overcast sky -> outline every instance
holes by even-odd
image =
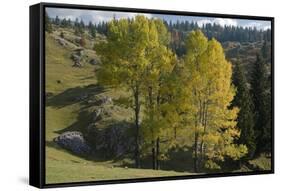
[[[220,18],[192,16],[167,15],[163,14],[155,14],[133,13],[124,12],[102,11],[86,10],[78,9],[74,9],[52,8],[46,8],[47,14],[48,12],[49,17],[54,18],[57,16],[62,19],[65,18],[74,21],[77,17],[80,21],[81,19],[87,24],[90,20],[94,23],[98,23],[102,21],[106,22],[112,20],[114,16],[116,19],[125,18],[132,18],[138,15],[144,15],[150,18],[160,18],[165,20],[169,22],[169,21],[176,22],[177,20],[182,21],[192,21],[197,22],[199,26],[208,23],[214,23],[218,24],[222,26],[227,25],[235,26],[250,27],[256,27],[257,29],[261,29],[265,30],[271,28],[271,22],[269,21],[252,20],[242,19],[232,19]]]

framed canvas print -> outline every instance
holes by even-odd
[[[233,15],[109,7],[61,4],[41,3],[30,7],[30,185],[42,188],[52,187],[167,180],[261,174],[274,173],[274,18],[270,17]]]

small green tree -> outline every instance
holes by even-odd
[[[81,47],[85,47],[86,45],[86,40],[84,35],[82,35],[80,39],[79,43]]]
[[[57,16],[56,15],[54,22],[55,25],[60,25],[60,21],[61,22],[59,17]]]
[[[66,19],[67,18],[63,18],[61,22],[61,26],[64,27],[68,27],[68,23]]]
[[[85,25],[83,20],[81,18],[79,25],[80,28],[83,29],[85,28]]]
[[[90,21],[88,25],[89,34],[93,37],[91,38],[95,38],[96,36],[96,31],[95,27],[91,21]]]
[[[74,28],[75,32],[74,30],[75,35],[80,36],[82,36],[84,34],[85,30],[85,25],[82,19],[81,19],[79,23],[78,19],[77,17],[74,24]]]
[[[65,32],[61,31],[60,36],[62,38],[64,38],[64,33]]]
[[[52,28],[51,20],[50,19],[47,12],[45,12],[45,31],[49,33],[52,33],[53,29]]]
[[[89,30],[91,31],[89,31],[91,36],[93,37],[91,38],[95,38],[96,36],[96,29],[93,27],[92,26]]]

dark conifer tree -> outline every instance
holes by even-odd
[[[72,27],[72,23],[70,17],[67,21],[67,25],[68,27]]]
[[[233,82],[237,90],[236,96],[235,96],[232,104],[240,109],[238,116],[237,123],[238,121],[237,125],[241,132],[238,142],[240,144],[244,144],[247,146],[248,150],[247,159],[251,159],[254,155],[256,148],[255,136],[254,125],[255,125],[254,120],[253,107],[252,96],[251,98],[249,87],[246,79],[245,72],[241,64],[237,63],[234,69],[233,78]]]
[[[97,37],[96,36],[96,29],[93,27],[92,26],[89,30],[90,34],[92,37],[93,38]]]
[[[74,23],[74,26],[77,27],[79,27],[79,21],[77,17]]]
[[[60,36],[62,38],[64,38],[64,33],[65,32],[61,31]]]
[[[61,22],[61,26],[64,27],[69,27],[67,25],[67,21],[65,17]]]
[[[271,99],[270,95],[271,89],[268,82],[268,77],[269,79],[267,72],[266,64],[261,54],[257,54],[257,58],[253,68],[252,78],[252,83],[251,83],[253,99],[255,115],[255,130],[257,138],[257,151],[258,153],[271,150],[271,111]]]
[[[88,27],[89,29],[93,27],[94,27],[93,23],[90,21],[89,20]]]
[[[96,31],[95,27],[91,21],[90,21],[88,25],[89,33],[92,37],[93,38],[97,37],[96,36]]]
[[[60,25],[60,20],[58,16],[56,16],[55,21],[54,20],[55,25]]]
[[[85,28],[85,25],[82,19],[81,18],[79,25],[80,28],[83,29]]]
[[[261,49],[262,56],[266,62],[271,62],[271,54],[270,43],[269,45],[268,41],[265,40]]]

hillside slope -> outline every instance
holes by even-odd
[[[153,177],[166,176],[185,175],[190,173],[186,173],[171,171],[156,171],[152,170],[127,168],[122,161],[116,161],[97,158],[98,157],[85,158],[77,156],[58,146],[53,139],[63,132],[68,131],[77,130],[83,132],[91,121],[90,115],[95,106],[85,107],[85,101],[90,98],[83,98],[84,95],[88,95],[88,97],[99,95],[108,95],[112,97],[120,95],[112,90],[103,90],[102,92],[96,83],[95,72],[96,66],[86,63],[82,68],[73,67],[73,62],[71,59],[71,54],[77,47],[72,43],[68,41],[63,47],[56,39],[60,37],[55,33],[50,35],[46,33],[46,95],[47,99],[46,112],[46,181],[48,184],[55,183],[69,182],[90,181],[110,179],[123,179],[130,178]],[[117,113],[113,118],[120,121],[126,119],[126,115],[121,116]],[[94,51],[87,50],[89,56],[94,55]],[[127,110],[120,108],[123,114]]]

